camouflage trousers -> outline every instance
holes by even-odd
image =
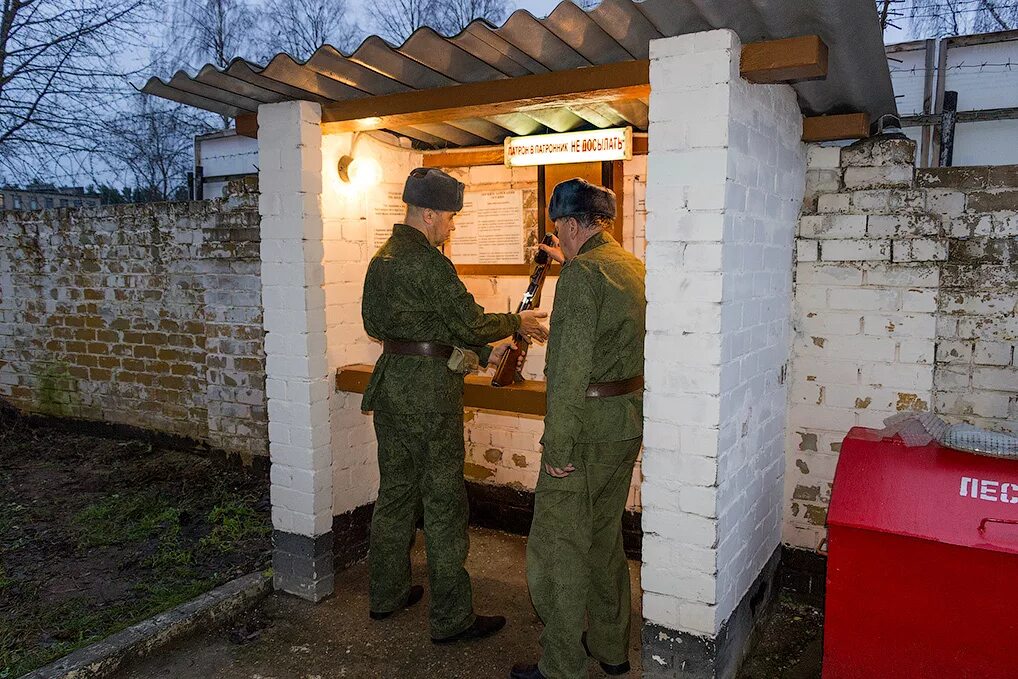
[[[545,625],[540,641],[544,652],[538,666],[548,679],[578,679],[587,677],[587,658],[581,641],[586,616],[588,648],[595,659],[612,665],[627,661],[630,627],[631,599],[629,570],[623,549],[621,522],[630,487],[634,464],[641,446],[641,438],[626,441],[575,445],[572,463],[578,468],[564,479],[553,478],[542,469],[537,485],[534,517],[527,546],[527,578],[534,606]]]
[[[468,549],[468,507],[464,479],[464,432],[462,414],[396,414],[375,411],[374,425],[378,443],[380,486],[372,520],[369,557],[371,611],[394,611],[406,603],[411,583],[410,551],[415,537],[418,519],[422,510],[430,589],[430,625],[432,638],[450,637],[470,626],[474,620],[471,583],[465,565]]]

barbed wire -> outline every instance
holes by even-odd
[[[1014,62],[1009,59],[1007,62],[999,63],[984,62],[979,64],[967,64],[963,62],[947,66],[946,71],[970,69],[977,69],[981,72],[985,71],[988,72],[1000,73],[1012,71],[1018,66],[1018,62]],[[909,68],[890,68],[891,74],[898,73],[923,74],[927,72],[937,72],[941,69],[936,66],[929,68],[923,66],[915,65]],[[995,68],[999,70],[987,70],[987,69]]]

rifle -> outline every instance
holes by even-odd
[[[520,358],[525,359],[530,343],[520,332],[516,332],[513,337],[514,349],[511,345],[502,356],[495,371],[491,384],[496,387],[508,386],[516,382],[523,382],[523,377],[520,371]],[[528,287],[521,300],[517,313],[533,309],[539,301],[540,294],[551,262],[547,253],[539,248],[534,258],[535,266]],[[542,243],[549,246],[553,245],[553,238],[550,234],[545,236]]]

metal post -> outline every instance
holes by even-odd
[[[935,39],[927,39],[925,43],[925,65],[923,114],[927,115],[933,113],[934,87],[934,81],[936,74],[936,52],[937,44]],[[932,143],[933,131],[932,127],[924,125],[921,132],[921,145],[919,167],[929,167],[931,163],[930,158],[930,148]]]
[[[940,160],[939,167],[948,167],[952,166],[954,140],[957,117],[958,91],[945,91],[943,105],[943,114],[941,126]]]
[[[187,183],[189,200],[194,201],[195,199],[195,177],[194,172],[188,171],[186,174],[186,179]]]
[[[202,165],[197,165],[195,168],[195,176],[194,180],[195,188],[195,200],[203,200],[204,196],[204,178]]]
[[[944,95],[946,87],[946,77],[948,53],[950,46],[950,38],[944,38],[940,40],[937,71],[935,107],[934,112],[938,114],[943,113]],[[933,166],[939,166],[939,160],[942,154],[940,143],[942,134],[939,123],[934,127],[933,136],[934,147],[931,156],[931,160],[937,164]]]

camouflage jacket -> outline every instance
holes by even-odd
[[[643,374],[645,329],[645,268],[642,262],[626,251],[607,233],[602,232],[590,238],[575,257],[564,265],[556,287],[546,359],[547,409],[543,439],[544,461],[561,468],[570,462],[573,444],[629,440],[642,436],[642,392],[613,397],[587,398],[584,394],[589,383],[617,381]]]
[[[487,314],[476,302],[457,275],[453,264],[417,230],[404,224],[396,224],[390,237],[370,261],[363,290],[362,317],[367,335],[379,340],[432,341],[470,349],[477,353],[484,366],[492,349],[486,344],[512,335],[521,326],[518,314]],[[427,357],[383,354],[377,362],[362,401],[362,409],[399,413],[461,413],[463,408],[463,375],[449,370],[445,360]]]

